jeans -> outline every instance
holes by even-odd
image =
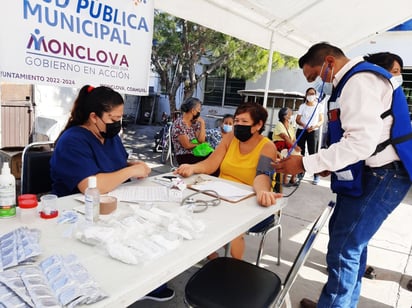
[[[327,256],[328,278],[320,296],[317,307],[324,308],[340,307],[345,308],[356,307],[360,296],[361,282],[366,266],[367,252],[367,246],[369,241],[390,213],[401,203],[411,186],[407,172],[403,169],[394,169],[372,168],[367,167],[365,173],[365,182],[364,194],[360,197],[354,197],[338,194],[335,208],[329,223],[329,240]]]

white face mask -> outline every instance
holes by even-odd
[[[231,132],[233,127],[232,125],[224,124],[223,126],[223,130],[226,134],[227,133]]]
[[[310,102],[315,102],[316,100],[316,95],[308,95],[307,97],[307,101]]]
[[[396,80],[399,84],[401,86],[403,82],[403,77],[402,75],[399,75],[391,77]]]

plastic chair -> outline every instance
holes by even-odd
[[[21,194],[25,194],[29,193],[34,194],[44,194],[51,191],[52,183],[50,173],[50,159],[53,152],[52,150],[54,143],[53,141],[44,141],[40,142],[34,142],[27,145],[24,149],[22,155],[22,164],[21,187]]]
[[[317,236],[324,225],[332,213],[335,203],[331,201],[318,218],[311,229],[283,283],[277,274],[266,269],[238,259],[223,257],[212,260],[207,263],[192,276],[187,283],[185,289],[185,303],[191,307],[224,308],[253,308],[281,307],[289,291],[295,280],[300,269],[306,260]]]
[[[281,210],[274,214],[270,216],[266,219],[262,221],[247,231],[246,234],[253,236],[261,236],[256,262],[256,265],[259,266],[260,264],[261,258],[263,254],[263,250],[266,238],[269,233],[277,229],[278,231],[278,237],[277,265],[280,265],[281,253],[282,231],[282,227],[280,223],[281,219]],[[274,191],[278,192],[282,192],[282,174],[276,174],[275,180],[276,184],[274,186]]]

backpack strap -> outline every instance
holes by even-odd
[[[412,139],[412,133],[409,133],[409,134],[401,136],[401,137],[394,138],[390,138],[378,144],[374,152],[371,156],[375,155],[380,152],[384,150],[388,145],[394,145],[405,142],[411,139]]]

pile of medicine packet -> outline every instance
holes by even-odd
[[[35,229],[30,229],[26,227],[20,227],[0,237],[0,252],[1,256],[0,261],[0,271],[7,269],[14,266],[26,263],[34,262],[34,258],[39,255],[40,255],[41,251],[39,244],[40,231]]]
[[[116,259],[128,264],[137,264],[154,259],[177,247],[184,240],[190,240],[201,237],[205,229],[205,224],[201,221],[195,218],[182,208],[176,211],[172,211],[155,207],[148,207],[135,204],[129,204],[134,213],[123,218],[104,221],[100,221],[95,224],[86,226],[76,232],[76,238],[85,243],[102,247],[112,258]]]
[[[20,266],[0,273],[0,303],[5,307],[69,307],[73,307],[83,304],[91,304],[107,297],[105,293],[101,291],[96,282],[92,279],[87,271],[78,261],[74,255],[64,256],[54,255],[41,262],[39,266]]]

